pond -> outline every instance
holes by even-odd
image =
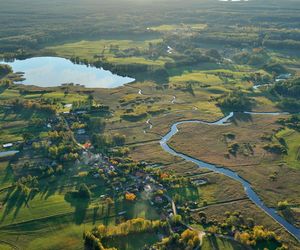
[[[55,57],[35,57],[23,60],[16,60],[13,62],[4,62],[12,67],[14,72],[24,72],[24,79],[21,83],[25,85],[34,85],[42,87],[55,87],[64,84],[70,84],[70,83],[82,85],[91,88],[114,88],[134,81],[135,79],[128,77],[124,77],[114,74],[110,71],[80,64],[75,64],[65,58]]]

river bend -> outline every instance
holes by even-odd
[[[229,121],[234,115],[233,111],[230,114],[223,118],[217,121],[213,122],[209,122],[198,120],[190,120],[177,122],[172,125],[170,130],[160,141],[161,147],[167,152],[173,155],[195,164],[200,168],[208,169],[216,173],[224,175],[241,183],[248,198],[267,214],[283,227],[293,236],[300,242],[300,229],[296,227],[290,223],[278,214],[275,209],[267,207],[260,198],[254,190],[249,182],[248,182],[236,173],[236,172],[226,168],[218,167],[217,165],[208,163],[192,157],[185,154],[177,151],[172,148],[168,145],[169,140],[179,131],[177,127],[178,125],[190,123],[196,123],[205,124],[213,126],[225,126],[230,124]],[[289,114],[287,113],[261,113],[243,112],[249,114],[274,115]]]

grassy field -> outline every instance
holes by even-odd
[[[10,186],[10,185],[13,180],[13,176],[14,178],[12,171],[9,167],[9,161],[7,160],[5,161],[0,161],[0,185],[1,189],[6,187]]]
[[[285,141],[287,145],[288,151],[286,156],[284,156],[284,160],[288,166],[294,168],[299,169],[300,167],[299,161],[300,159],[300,143],[299,145],[300,137],[300,133],[294,130],[286,128],[286,129],[280,131],[275,135],[279,138],[283,138]]]
[[[216,76],[211,74],[207,74],[199,72],[193,72],[191,73],[186,73],[180,76],[175,76],[170,78],[170,82],[175,83],[198,82],[196,83],[199,83],[213,85],[218,85],[222,83],[221,79],[220,78]]]
[[[125,211],[126,218],[131,218],[142,217],[152,219],[160,218],[157,212],[148,201],[141,201],[133,203],[123,202],[117,202],[110,208],[103,202],[99,198],[100,194],[106,193],[103,187],[94,191],[94,198],[89,202],[78,200],[69,200],[66,195],[68,191],[73,190],[77,183],[70,183],[69,176],[63,177],[63,179],[51,185],[46,183],[41,184],[45,188],[29,200],[25,201],[16,191],[12,189],[6,194],[10,197],[7,203],[2,207],[0,216],[1,220],[0,230],[2,239],[26,249],[82,249],[82,234],[84,230],[90,230],[96,225],[101,223],[106,224],[115,224],[118,217],[117,213]],[[85,183],[91,183],[88,179]],[[63,181],[68,181],[67,185]]]
[[[46,116],[47,115],[43,114],[37,112],[25,111],[20,114],[16,114],[10,110],[6,110],[4,113],[1,107],[2,111],[0,114],[0,127],[3,132],[1,133],[0,138],[0,143],[1,145],[7,143],[19,141],[23,141],[23,134],[29,132],[36,136],[44,137],[42,136],[44,136],[43,132],[47,129],[42,127],[38,128],[35,128],[29,127],[29,120],[35,118],[45,118]]]
[[[72,222],[73,218],[72,214],[68,216],[64,217],[58,217],[58,218],[46,221],[34,221],[30,223],[21,225],[16,225],[9,228],[2,229],[1,232],[2,237],[6,239],[6,240],[23,248],[30,249],[82,249],[82,234],[84,230],[90,230],[97,224],[103,223],[104,224],[115,224],[115,217],[110,218],[93,220],[92,212],[89,218],[81,224],[76,224]],[[20,232],[22,232],[22,236],[20,238]]]
[[[198,203],[200,207],[207,206],[220,202],[225,202],[242,199],[246,199],[245,195],[242,191],[242,187],[237,183],[223,176],[211,173],[205,173],[203,174],[199,173],[195,173],[191,175],[187,175],[185,172],[181,172],[181,169],[177,167],[176,169],[178,176],[183,175],[191,177],[193,179],[204,179],[208,183],[200,186],[187,186],[170,189],[170,196],[174,198],[181,204],[183,204],[190,201],[194,201]]]
[[[203,239],[203,243],[201,247],[201,250],[209,250],[213,248],[225,250],[241,250],[245,249],[244,246],[234,241],[213,236],[205,236]]]
[[[179,31],[177,30],[183,31],[187,30],[190,31],[192,30],[197,31],[205,29],[208,26],[205,24],[187,24],[171,25],[163,24],[165,25],[153,26],[146,29],[156,31],[164,33],[164,32]]]
[[[66,58],[77,57],[91,61],[95,61],[95,56],[105,57],[107,61],[116,64],[141,64],[158,66],[163,65],[167,62],[173,61],[169,58],[165,58],[161,57],[156,60],[151,60],[141,56],[119,57],[116,56],[117,51],[119,53],[131,49],[136,49],[142,52],[148,50],[149,43],[155,44],[160,42],[163,40],[157,39],[155,40],[136,41],[132,40],[109,40],[87,41],[82,41],[73,43],[69,43],[52,47],[45,47],[45,53],[55,54]]]

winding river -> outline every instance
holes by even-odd
[[[207,122],[199,120],[190,120],[177,122],[172,125],[170,131],[164,136],[162,138],[160,142],[162,148],[167,152],[173,155],[195,164],[200,168],[209,169],[216,173],[224,175],[241,183],[244,188],[246,194],[250,200],[282,226],[293,236],[300,242],[300,229],[291,224],[278,214],[275,209],[267,207],[262,201],[252,188],[251,184],[241,177],[236,172],[226,168],[219,167],[216,165],[205,162],[182,153],[176,151],[168,145],[168,141],[179,131],[177,126],[182,124],[193,123],[205,124],[213,126],[223,126],[230,125],[229,121],[234,115],[233,111],[227,116],[217,121],[213,122]],[[271,115],[275,115],[288,114],[286,113],[261,113],[243,112],[249,114]]]

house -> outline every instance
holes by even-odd
[[[289,73],[285,74],[282,74],[277,77],[275,81],[277,82],[286,80],[290,78],[291,76],[291,74]]]
[[[79,115],[82,114],[86,114],[88,112],[86,111],[77,111],[74,113]]]
[[[3,144],[3,148],[9,148],[13,146],[13,143],[5,143],[7,144]]]
[[[6,152],[0,152],[0,159],[14,156],[16,154],[20,152],[18,151],[8,151]]]
[[[95,178],[99,178],[100,177],[99,173],[97,173],[92,176]]]
[[[89,142],[85,142],[87,143],[83,144],[83,147],[86,149],[88,149],[93,145]]]
[[[72,108],[72,104],[66,104],[65,103],[64,108]]]
[[[291,77],[291,74],[289,73],[285,74],[282,74],[278,76],[278,78],[285,79],[287,79]]]
[[[85,129],[79,129],[78,131],[77,129],[77,134],[80,135],[82,135],[86,133]]]
[[[145,175],[145,173],[140,171],[137,171],[135,174],[136,177],[144,177]]]
[[[156,196],[154,200],[156,201],[154,202],[160,204],[164,201],[163,200],[161,196]]]
[[[149,185],[145,185],[144,190],[147,192],[151,192],[152,190],[151,186]]]

